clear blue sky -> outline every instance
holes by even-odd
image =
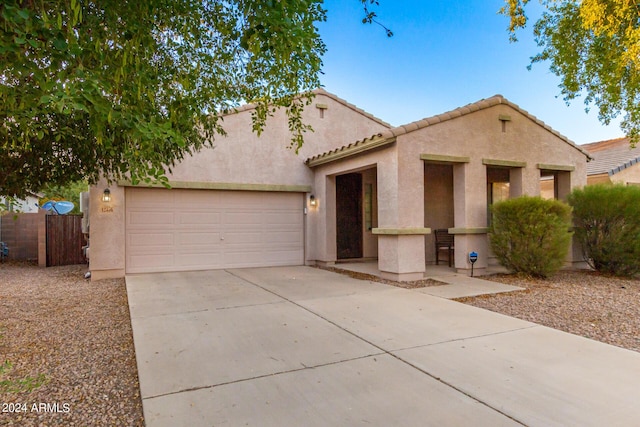
[[[447,111],[498,94],[517,104],[578,144],[593,142],[623,136],[617,122],[607,127],[599,123],[595,107],[587,115],[582,97],[577,99],[568,107],[560,95],[559,78],[550,72],[548,63],[535,64],[531,71],[527,70],[530,60],[539,50],[533,39],[532,23],[524,30],[520,31],[518,43],[510,43],[507,31],[508,19],[497,13],[504,0],[380,0],[381,6],[375,8],[380,21],[395,32],[393,38],[387,38],[382,27],[360,23],[364,13],[358,0],[325,0],[324,6],[328,11],[328,21],[318,26],[328,49],[324,59],[322,83],[327,90],[393,125],[397,126]],[[537,2],[531,2],[528,11],[533,18],[541,11]]]

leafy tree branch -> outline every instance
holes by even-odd
[[[377,13],[369,8],[369,5],[379,6],[379,1],[375,0],[360,0],[362,3],[364,11],[364,16],[361,23],[368,24],[376,24],[382,27],[388,37],[392,37],[393,33],[390,29],[377,20]]]
[[[274,108],[283,107],[288,113],[293,149],[299,148],[307,128],[300,118],[303,105],[310,102],[310,91],[319,86],[319,74],[325,47],[314,24],[326,19],[320,0],[259,1],[255,0],[150,0],[138,2],[115,0],[5,0],[0,6],[0,171],[0,194],[22,196],[29,190],[36,191],[48,183],[60,185],[84,179],[94,182],[103,175],[112,180],[127,178],[135,181],[165,180],[164,173],[187,155],[214,143],[216,136],[224,134],[221,119],[223,113],[245,102],[255,102],[254,129],[260,133]]]
[[[640,2],[632,0],[540,0],[545,9],[542,17],[534,24],[534,34],[538,45],[543,50],[532,58],[532,64],[550,60],[550,70],[561,78],[560,88],[563,98],[568,103],[582,95],[588,110],[592,104],[598,108],[600,121],[606,125],[622,114],[621,128],[631,139],[633,145],[640,140]],[[530,0],[506,0],[501,12],[510,18],[509,32],[511,40],[517,41],[516,32],[527,25],[525,9]]]

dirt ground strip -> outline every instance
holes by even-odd
[[[486,296],[459,299],[458,301],[550,327],[631,350],[640,352],[640,280],[609,277],[595,272],[579,271],[562,271],[545,280],[511,275],[497,275],[482,278],[526,288],[524,291]]]
[[[360,280],[364,280],[386,284],[407,289],[413,289],[434,286],[440,286],[445,285],[445,283],[429,279],[425,279],[413,281],[399,282],[386,279],[370,274],[347,270],[335,267],[323,266],[316,266],[316,268],[334,272]]]
[[[92,282],[83,278],[87,268],[83,265],[42,269],[32,265],[13,263],[0,264],[0,365],[0,425],[21,426],[144,426],[133,341],[124,279]]]

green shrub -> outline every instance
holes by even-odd
[[[552,200],[546,200],[539,197],[523,196],[496,203],[492,207],[492,222],[489,232],[491,249],[502,265],[513,272],[528,274],[537,277],[547,277],[554,273],[562,267],[567,256],[571,238],[571,208],[563,202]]]
[[[578,241],[581,245],[585,261],[594,269],[601,272],[621,276],[631,276],[640,272],[640,187],[619,185],[592,185],[573,191],[569,197],[569,202],[573,207],[575,232]]]

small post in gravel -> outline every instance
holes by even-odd
[[[469,253],[469,260],[471,264],[471,277],[475,276],[474,275],[474,265],[478,258],[478,253],[474,251],[473,251]]]

